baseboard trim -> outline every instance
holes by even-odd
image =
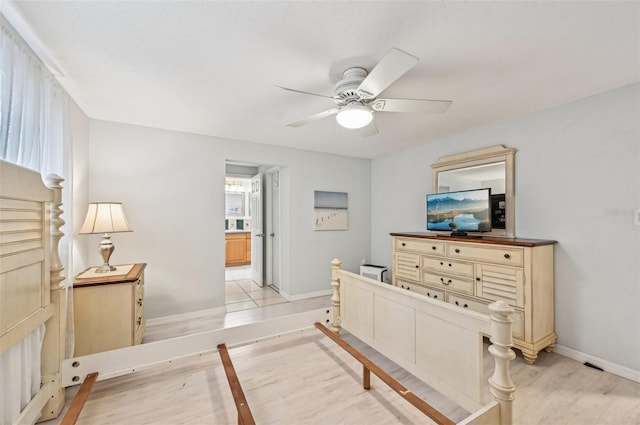
[[[227,311],[225,307],[219,307],[210,309],[196,311],[165,316],[147,319],[146,322],[146,326],[162,325],[187,320],[195,319],[203,317],[208,316],[219,314],[223,314]]]
[[[325,290],[307,293],[295,295],[291,295],[284,292],[280,292],[280,295],[288,301],[295,301],[318,297],[332,294],[332,289]]]
[[[581,362],[581,363],[588,362],[596,366],[601,368],[605,371],[633,381],[640,383],[640,371],[634,370],[591,355],[560,345],[556,345],[553,351],[558,354],[572,359]]]

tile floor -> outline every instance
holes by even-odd
[[[263,287],[258,286],[251,278],[251,270],[250,266],[239,266],[237,267],[227,267],[225,270],[225,303],[227,312],[233,312],[282,303],[287,303],[286,299],[279,295],[277,291],[267,286]]]

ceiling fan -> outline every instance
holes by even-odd
[[[331,99],[336,106],[324,111],[287,124],[291,127],[299,127],[324,118],[334,115],[341,126],[351,129],[361,129],[362,136],[367,136],[379,133],[372,116],[376,112],[407,112],[430,113],[444,113],[453,102],[446,100],[411,99],[398,99],[378,98],[377,96],[415,65],[420,59],[397,48],[392,48],[369,73],[365,68],[356,66],[347,68],[343,73],[342,79],[336,83],[333,97],[279,86],[275,86],[288,91]]]

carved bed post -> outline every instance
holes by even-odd
[[[494,400],[500,404],[500,425],[511,425],[513,422],[512,403],[513,404],[515,388],[511,380],[509,370],[509,363],[516,357],[511,347],[513,346],[511,324],[513,320],[509,317],[514,311],[508,304],[503,301],[498,301],[489,305],[491,319],[492,335],[490,339],[492,344],[489,348],[489,352],[494,358],[495,364],[493,376],[489,379],[490,391]]]
[[[64,234],[60,229],[66,222],[59,216],[64,212],[61,208],[62,202],[62,183],[64,179],[56,175],[52,174],[47,177],[47,186],[53,190],[53,199],[48,208],[50,220],[50,248],[51,256],[49,260],[50,278],[50,298],[53,309],[53,315],[46,323],[47,328],[44,341],[43,353],[46,353],[42,360],[42,371],[43,379],[54,384],[50,399],[42,410],[42,415],[38,421],[43,421],[57,417],[65,404],[65,394],[61,381],[61,362],[65,359],[66,319],[67,308],[66,289],[62,283],[65,279],[62,273],[64,269],[59,253],[59,242]]]
[[[332,308],[332,320],[331,330],[336,333],[339,333],[341,328],[340,323],[340,295],[339,291],[340,285],[340,281],[337,275],[341,267],[342,261],[336,258],[331,261],[332,268],[331,273],[331,285],[333,289],[333,293],[331,298]]]

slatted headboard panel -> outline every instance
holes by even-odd
[[[0,355],[21,340],[52,315],[50,300],[50,274],[49,270],[50,218],[48,211],[49,202],[53,201],[53,191],[44,185],[39,174],[10,163],[3,162],[0,166],[0,326]]]
[[[61,218],[61,178],[53,175],[47,177],[48,188],[43,182],[40,173],[0,160],[0,356],[43,324],[47,324],[41,355],[41,388],[19,415],[15,423],[32,423],[37,417],[41,421],[56,417],[64,406],[64,391],[61,385],[60,366],[64,356],[66,305],[63,270],[58,251],[59,240],[63,235],[59,228],[65,223]]]

